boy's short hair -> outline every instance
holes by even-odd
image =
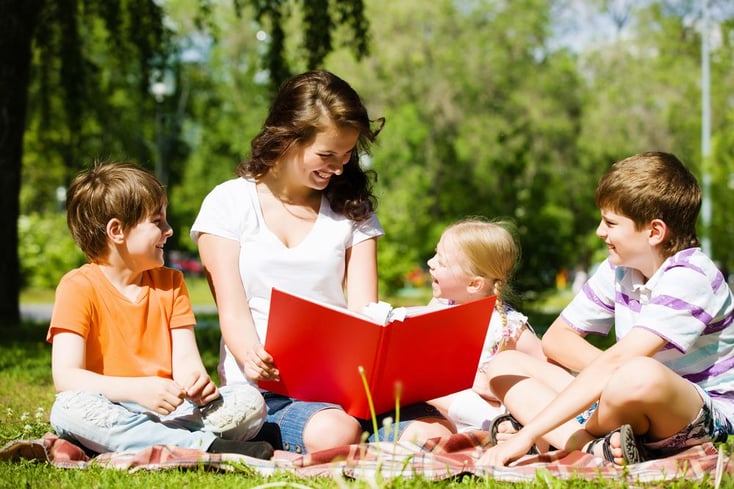
[[[109,221],[114,218],[119,219],[124,230],[137,224],[159,211],[167,205],[167,197],[165,189],[158,179],[149,172],[136,164],[128,162],[94,163],[92,168],[79,174],[71,183],[67,192],[67,224],[75,241],[91,262],[97,263],[105,259],[108,253],[107,233],[106,228]]]
[[[662,251],[666,258],[684,249],[700,246],[696,233],[696,224],[701,206],[702,196],[700,187],[695,177],[675,155],[661,152],[646,152],[629,157],[614,164],[602,177],[597,187],[595,198],[597,206],[603,210],[607,209],[625,216],[634,222],[638,231],[655,219],[659,219],[665,222],[670,232]]]

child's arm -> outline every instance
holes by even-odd
[[[599,398],[602,390],[615,370],[633,358],[645,356],[651,357],[666,344],[666,340],[643,328],[634,328],[617,343],[599,355],[582,371],[534,418],[523,427],[517,434],[487,451],[478,464],[503,465],[525,454],[538,439],[584,410]],[[566,447],[558,447],[568,450],[580,449],[572,438]]]
[[[220,394],[216,386],[206,371],[202,361],[197,345],[193,326],[171,329],[172,345],[172,361],[173,377],[177,384],[183,387],[187,398],[197,405],[201,406],[218,398]]]
[[[185,394],[183,389],[173,380],[157,377],[118,377],[101,375],[87,370],[85,363],[85,341],[83,337],[75,333],[67,331],[59,331],[53,336],[52,353],[52,372],[54,382],[57,392],[86,390],[100,393],[113,402],[132,401],[161,414],[168,414],[174,410],[182,403]]]
[[[540,338],[525,324],[516,342],[515,349],[533,357],[544,360],[546,359]]]
[[[583,334],[570,326],[560,315],[553,323],[543,336],[542,341],[542,345],[543,351],[548,359],[572,371],[581,371],[593,362],[603,352],[585,339]]]

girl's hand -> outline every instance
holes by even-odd
[[[133,391],[132,401],[157,413],[164,415],[168,415],[181,405],[185,397],[186,393],[182,387],[172,380],[159,377],[145,377],[139,379]]]
[[[272,356],[266,351],[262,345],[258,345],[255,349],[247,352],[243,367],[244,372],[247,378],[255,382],[262,380],[275,381],[279,381],[279,371],[274,365]]]

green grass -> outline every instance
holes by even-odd
[[[23,461],[14,463],[0,462],[0,488],[61,488],[76,489],[89,487],[137,489],[160,488],[192,488],[215,489],[264,487],[358,488],[384,488],[407,489],[426,487],[438,489],[461,488],[481,489],[486,488],[548,487],[559,488],[607,488],[618,487],[619,481],[596,480],[548,481],[539,478],[535,484],[515,484],[468,477],[432,482],[420,477],[379,482],[335,480],[327,478],[300,478],[290,473],[280,473],[268,478],[248,473],[213,473],[204,469],[130,472],[95,468],[83,470],[64,470],[45,464]],[[27,322],[16,328],[6,327],[0,341],[0,446],[17,439],[36,439],[51,430],[47,416],[55,397],[50,366],[50,345],[44,341],[48,324]],[[197,338],[205,365],[214,378],[218,354],[219,333],[216,327],[197,328]],[[544,329],[555,317],[558,311],[544,304],[556,301],[564,305],[565,299],[547,298],[536,307],[523,309],[537,329]],[[711,484],[680,480],[664,484],[656,483],[653,487],[703,489]],[[187,280],[193,297],[201,297],[206,305],[208,289],[204,280]],[[24,291],[24,300],[42,302],[53,301],[53,292]],[[404,305],[424,303],[424,297],[411,297],[395,297],[390,303]],[[203,323],[216,325],[216,316],[203,316],[198,319]],[[731,478],[725,475],[723,487],[732,487]],[[193,304],[203,304],[196,299]]]

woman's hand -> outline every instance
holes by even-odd
[[[279,371],[274,365],[272,356],[265,350],[263,346],[258,344],[255,348],[246,352],[245,360],[243,363],[243,371],[247,378],[255,382],[262,380],[273,381],[279,381]]]

